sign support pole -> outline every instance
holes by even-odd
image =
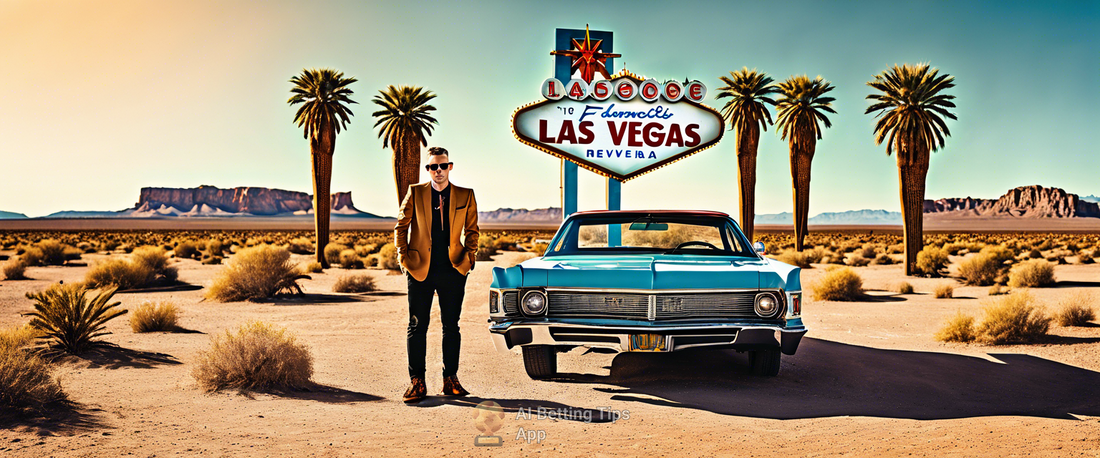
[[[562,188],[561,197],[563,220],[577,211],[578,167],[576,163],[562,159],[561,184]],[[555,34],[555,50],[572,50],[572,39],[584,39],[586,30],[581,29],[558,29]],[[560,81],[567,82],[572,79],[571,60],[568,56],[554,56],[554,77]],[[607,208],[616,210],[620,209],[621,182],[607,178]],[[595,40],[603,40],[603,49],[608,53],[613,52],[613,32],[590,31],[590,37]],[[608,58],[606,64],[608,68],[613,68],[613,58]],[[609,247],[611,242],[611,233],[609,233]]]

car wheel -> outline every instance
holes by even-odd
[[[527,374],[533,379],[544,379],[556,375],[557,350],[552,346],[544,345],[530,345],[522,347],[524,364]]]
[[[749,357],[752,375],[759,376],[774,376],[778,375],[780,368],[781,352],[778,349],[774,350],[761,350],[749,352]]]

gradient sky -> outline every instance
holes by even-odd
[[[350,129],[337,137],[332,191],[352,191],[358,209],[395,216],[397,204],[389,150],[384,150],[373,126],[371,97],[390,84],[421,85],[435,92],[438,126],[428,145],[447,147],[456,166],[452,182],[476,189],[480,210],[559,206],[559,160],[516,142],[508,124],[515,108],[540,98],[539,84],[551,74],[554,28],[590,28],[615,32],[616,71],[623,67],[653,79],[699,79],[716,95],[720,76],[742,67],[757,68],[780,80],[795,74],[820,75],[836,85],[833,124],[816,147],[809,214],[869,208],[899,210],[897,165],[872,138],[873,116],[864,114],[869,80],[892,64],[927,62],[956,78],[956,116],[946,148],[932,155],[926,197],[997,197],[1015,186],[1041,184],[1084,195],[1100,192],[1100,2],[822,1],[753,2],[637,1],[626,2],[512,1],[445,2],[25,1],[0,0],[0,209],[39,216],[62,210],[119,210],[133,206],[141,187],[258,186],[312,192],[309,149],[287,103],[291,77],[307,67],[331,67],[357,78]],[[719,146],[624,184],[622,208],[702,208],[737,213],[735,140],[729,131]],[[792,211],[788,146],[770,129],[762,136],[758,166],[757,213]],[[581,170],[579,208],[604,208],[604,178]]]

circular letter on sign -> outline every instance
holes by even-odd
[[[543,82],[541,90],[544,97],[550,100],[560,100],[565,94],[565,88],[560,81],[555,78],[548,78]]]
[[[648,79],[643,81],[639,87],[639,91],[641,98],[647,102],[652,102],[657,100],[661,94],[661,86],[655,79]]]
[[[584,80],[578,79],[573,79],[566,85],[566,96],[574,100],[581,100],[587,97],[588,93],[588,85]]]
[[[612,84],[606,80],[592,81],[589,92],[592,98],[599,101],[603,101],[607,99],[612,95],[613,89]]]
[[[622,79],[615,85],[615,93],[618,98],[623,101],[628,101],[634,98],[637,94],[637,85],[632,81],[628,79]]]
[[[701,102],[705,97],[707,90],[706,86],[701,82],[696,80],[687,84],[685,88],[685,96],[690,100],[696,102]]]
[[[672,80],[665,83],[662,93],[664,99],[669,102],[676,102],[682,98],[684,94],[684,88],[682,84],[674,80]]]

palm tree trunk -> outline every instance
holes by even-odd
[[[795,250],[801,252],[804,248],[804,239],[808,231],[808,215],[812,157],[815,145],[813,141],[809,141],[806,145],[797,145],[791,142],[791,167],[793,187],[794,213]]]
[[[332,156],[334,151],[335,133],[335,127],[327,124],[322,126],[317,139],[311,140],[311,149],[313,177],[313,205],[315,216],[315,226],[317,234],[317,247],[316,252],[317,260],[325,269],[330,267],[324,256],[324,250],[329,240],[331,201]]]
[[[393,166],[399,206],[403,202],[409,186],[418,183],[420,174],[420,140],[414,135],[408,134],[402,136],[400,142],[395,142],[393,150]]]
[[[914,157],[909,164],[903,164],[899,161],[900,194],[904,227],[905,265],[905,275],[909,276],[917,274],[916,267],[917,254],[923,249],[923,206],[926,183],[926,177],[929,165],[927,158],[927,153]],[[899,154],[899,159],[908,155]]]
[[[758,125],[754,123],[744,132],[738,132],[737,145],[738,168],[739,174],[740,216],[740,224],[743,231],[750,243],[754,240],[755,197],[756,167],[758,145],[760,133]]]

